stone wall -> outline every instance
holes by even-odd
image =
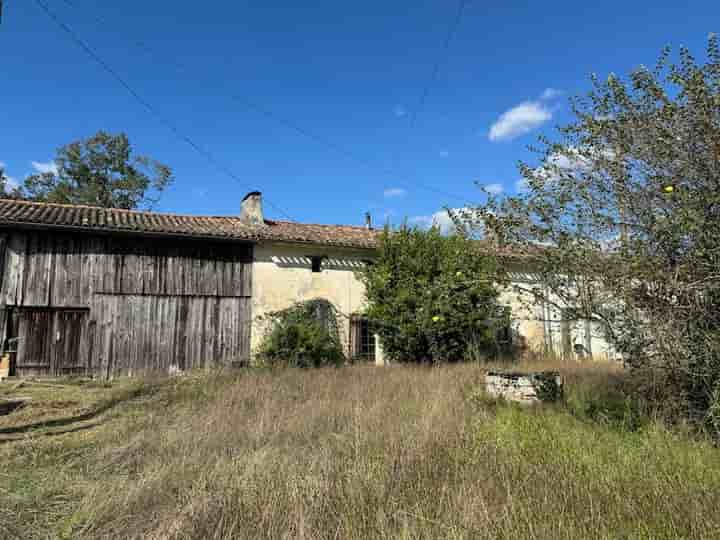
[[[485,378],[486,391],[489,395],[524,404],[531,404],[541,402],[549,402],[556,401],[562,398],[563,388],[563,381],[558,372],[519,373],[488,372]]]

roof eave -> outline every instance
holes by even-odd
[[[195,240],[258,244],[263,243],[275,243],[289,245],[313,245],[336,248],[353,249],[363,251],[375,251],[377,247],[341,242],[319,242],[311,240],[299,239],[247,238],[243,238],[235,236],[155,231],[141,231],[130,229],[111,227],[98,228],[94,227],[12,221],[1,221],[0,229],[49,230],[53,230],[89,234],[114,235]]]
[[[331,248],[335,248],[348,249],[373,252],[377,251],[377,247],[350,243],[334,242],[321,242],[309,240],[297,239],[284,239],[265,238],[254,241],[258,244],[264,245],[271,244],[276,244],[290,246],[295,246],[299,245],[306,246],[321,246]]]
[[[232,236],[210,235],[155,231],[140,231],[131,229],[117,228],[112,227],[98,228],[83,226],[79,226],[35,223],[6,221],[0,222],[0,229],[43,230],[56,230],[70,232],[77,232],[86,234],[115,235],[179,239],[242,243],[249,243],[256,244],[259,240],[248,238],[246,239]]]

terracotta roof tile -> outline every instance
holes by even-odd
[[[51,228],[65,228],[101,232],[131,232],[143,234],[163,234],[179,236],[257,241],[282,241],[368,249],[374,249],[379,231],[354,226],[338,225],[303,224],[294,222],[266,220],[264,226],[254,226],[243,223],[239,217],[229,216],[198,216],[101,208],[89,206],[42,203],[0,199],[0,226],[43,226]]]

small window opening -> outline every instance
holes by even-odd
[[[375,334],[373,326],[368,318],[361,315],[356,314],[351,316],[350,327],[350,336],[351,358],[360,360],[375,361]]]
[[[323,257],[319,256],[312,256],[311,259],[311,265],[312,271],[313,273],[317,273],[321,272],[322,268],[322,261]]]
[[[512,343],[512,331],[510,325],[506,324],[507,325],[503,325],[498,329],[496,338],[499,345],[506,347],[510,346]]]

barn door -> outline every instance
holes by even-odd
[[[80,352],[87,311],[83,310],[57,310],[54,316],[54,339],[51,369],[54,375],[72,375],[84,372],[86,367]]]
[[[22,376],[33,375],[47,375],[51,373],[52,355],[53,312],[48,310],[34,309],[15,309],[12,313],[13,322],[12,327],[15,332],[18,339],[17,349],[16,370],[17,374]]]
[[[18,337],[16,367],[17,374],[22,376],[35,375],[70,375],[85,371],[86,367],[80,354],[85,323],[88,314],[87,310],[57,310],[38,308],[19,308],[12,310],[11,330],[10,337]]]

